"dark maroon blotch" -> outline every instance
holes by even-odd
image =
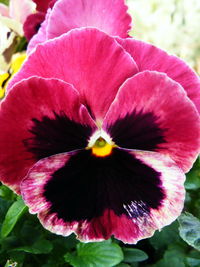
[[[110,156],[104,157],[96,157],[92,155],[90,150],[86,150],[80,151],[69,160],[65,166],[55,172],[52,176],[51,180],[45,185],[44,192],[44,196],[47,201],[51,203],[51,213],[57,213],[57,217],[69,222],[85,220],[89,221],[96,217],[101,216],[106,209],[113,210],[118,217],[123,214],[130,218],[134,218],[148,216],[151,208],[157,209],[162,205],[162,201],[165,197],[160,180],[160,174],[150,167],[144,164],[126,151],[115,148]]]
[[[123,118],[118,120],[113,124],[107,126],[107,131],[111,136],[113,140],[118,146],[129,149],[137,149],[151,151],[153,151],[157,149],[161,143],[165,143],[164,133],[165,129],[161,129],[158,123],[158,118],[154,114],[150,112],[146,113],[142,112],[136,113],[134,110],[132,113],[128,114]]]
[[[45,116],[40,120],[34,118],[32,119],[33,125],[29,130],[33,137],[25,140],[24,139],[24,143],[27,150],[32,153],[34,158],[38,160],[53,155],[60,153],[67,152],[79,149],[85,148],[88,144],[88,140],[91,135],[93,131],[91,127],[87,125],[83,125],[72,120],[67,117],[64,112],[60,112],[60,114],[54,113],[54,118],[50,118]]]

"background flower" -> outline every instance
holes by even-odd
[[[189,2],[186,0],[172,0],[168,1],[150,0],[128,0],[129,11],[132,16],[134,27],[131,35],[142,40],[150,42],[182,58],[200,74],[200,43],[198,26],[200,19],[200,2],[197,0],[193,0]]]
[[[23,24],[28,16],[30,14],[34,11],[35,5],[31,0],[24,0],[20,1],[16,0],[10,0],[8,6],[4,4],[0,3],[0,74],[7,72],[10,67],[12,56],[15,52],[21,51],[21,46],[22,48],[24,43],[23,36]]]
[[[100,0],[77,0],[75,6],[73,0],[61,0],[56,2],[53,6],[52,11],[50,8],[47,12],[45,20],[41,26],[38,33],[33,38],[30,42],[28,48],[29,52],[39,44],[45,41],[59,36],[75,28],[88,27],[93,27],[103,31],[109,34],[114,36],[127,37],[129,31],[131,27],[131,18],[127,11],[127,7],[125,4],[124,0],[108,0],[104,1]]]
[[[22,65],[26,57],[26,56],[25,52],[20,52],[13,55],[10,63],[10,67],[8,71],[0,73],[0,101],[4,98],[6,90],[7,85],[10,79],[18,72]]]

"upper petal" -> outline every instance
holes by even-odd
[[[127,80],[120,89],[103,122],[103,128],[110,134],[112,139],[118,146],[131,149],[155,150],[161,153],[168,154],[184,171],[188,171],[191,167],[199,152],[200,144],[200,117],[195,107],[186,94],[180,85],[169,78],[164,74],[156,72],[144,71]]]
[[[125,48],[125,50],[129,52],[136,62],[140,71],[147,70],[153,70],[166,73],[169,77],[181,84],[185,90],[188,96],[194,103],[200,113],[200,79],[190,67],[183,61],[177,57],[172,55],[167,54],[166,52],[150,44],[137,40],[129,38],[125,40],[118,38],[118,42]]]
[[[0,118],[1,129],[0,134],[0,176],[1,181],[11,187],[19,193],[19,183],[24,177],[31,166],[40,159],[58,153],[79,149],[86,147],[90,136],[96,127],[84,106],[80,104],[78,92],[71,85],[55,79],[45,79],[33,77],[32,78],[22,81],[15,85],[13,89],[1,103]]]
[[[47,78],[58,78],[72,84],[79,91],[81,102],[87,106],[92,116],[98,119],[102,119],[107,111],[110,105],[115,97],[118,90],[122,83],[137,72],[137,67],[134,61],[129,54],[125,52],[123,48],[111,37],[106,34],[95,29],[86,28],[88,29],[74,30],[67,34],[38,46],[35,52],[31,54],[19,73],[14,78],[9,85],[8,91],[13,84],[22,79],[35,75]]]
[[[74,0],[61,0],[57,2],[52,10],[49,20],[47,31],[47,35],[49,39],[54,38],[70,30],[75,28],[86,27],[94,27],[100,30],[105,32],[110,35],[123,37],[127,37],[127,32],[130,30],[131,18],[127,13],[127,7],[124,2],[124,0],[76,0],[76,4],[74,4]]]

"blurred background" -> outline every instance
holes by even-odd
[[[171,54],[175,54],[183,59],[200,74],[200,0],[126,0],[129,7],[129,11],[133,19],[133,28],[130,34],[137,39],[141,39],[145,41],[150,42],[163,49],[167,50]]]

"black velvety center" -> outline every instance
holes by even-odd
[[[32,153],[36,159],[40,159],[59,153],[72,151],[78,149],[84,148],[88,145],[88,140],[92,133],[92,128],[89,126],[80,124],[70,119],[62,112],[59,114],[54,113],[55,117],[51,118],[45,116],[40,120],[34,118],[32,119],[33,125],[29,131],[32,133],[33,137],[23,141],[28,151]]]
[[[113,141],[119,146],[124,148],[133,149],[138,149],[142,150],[153,151],[157,148],[160,143],[165,143],[164,136],[164,129],[160,128],[157,122],[158,118],[154,114],[150,112],[146,113],[141,112],[137,113],[135,111],[130,114],[128,114],[123,118],[118,120],[112,125],[107,125],[107,131],[111,136]]]
[[[86,219],[89,221],[95,217],[101,216],[106,209],[111,209],[119,216],[125,213],[128,217],[136,218],[140,216],[146,216],[150,213],[150,208],[157,209],[162,203],[162,201],[165,197],[160,180],[160,174],[134,157],[126,151],[114,148],[111,155],[104,157],[96,157],[91,154],[91,150],[86,150],[80,151],[69,160],[66,165],[52,174],[52,177],[45,186],[44,191],[44,196],[51,204],[51,213],[57,213],[58,218],[61,218],[68,222],[84,220]]]

